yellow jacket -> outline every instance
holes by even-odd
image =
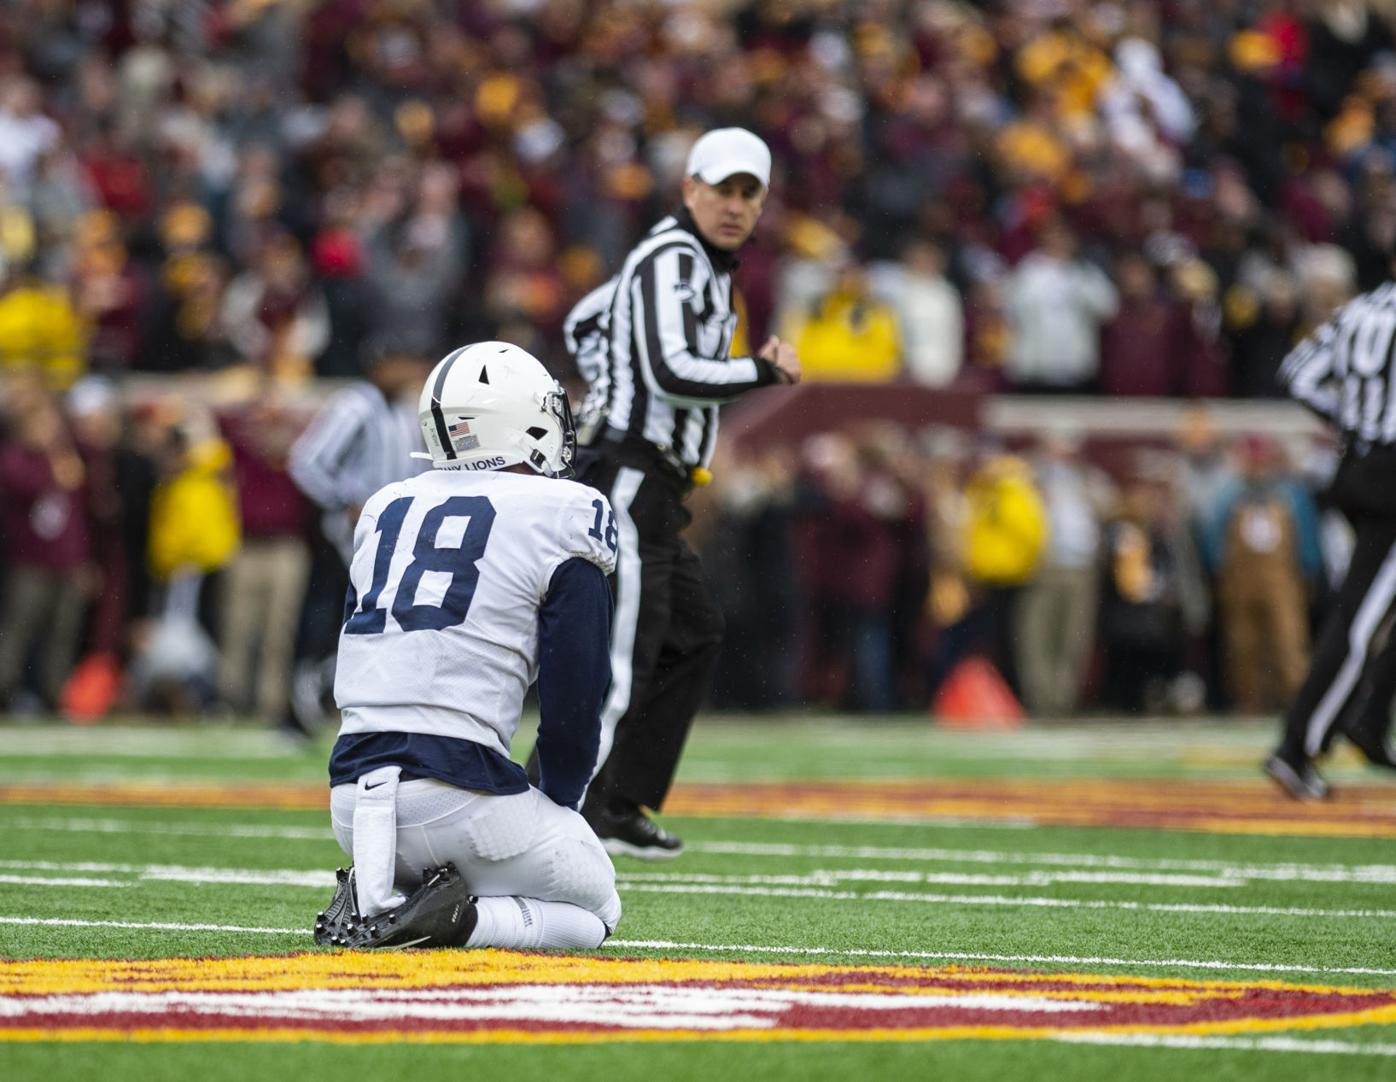
[[[63,288],[36,284],[23,284],[0,296],[0,364],[7,368],[34,368],[43,372],[49,385],[60,390],[71,386],[82,373],[85,363],[83,354],[85,334],[82,322]]]
[[[148,560],[152,571],[160,580],[168,580],[179,569],[194,569],[206,573],[224,566],[238,549],[240,542],[240,525],[234,488],[228,479],[232,451],[223,440],[211,439],[191,449],[187,466],[173,477],[158,484],[152,496]]]
[[[1025,463],[1014,456],[1003,456],[990,461],[971,478],[966,491],[967,506],[965,568],[970,578],[984,586],[1020,586],[1032,577],[1043,552],[1047,538],[1047,519],[1044,506]]]
[[[890,308],[867,298],[834,292],[824,299],[813,316],[789,336],[799,354],[804,379],[883,382],[893,379],[900,370],[901,344],[896,316]]]

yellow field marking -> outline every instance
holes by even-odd
[[[1396,788],[1347,786],[1338,800],[1297,810],[1264,782],[1193,780],[1147,781],[1087,780],[1036,782],[1005,780],[896,780],[843,780],[791,783],[756,783],[739,786],[679,784],[665,807],[670,814],[691,816],[926,819],[1029,819],[1043,824],[1069,826],[1109,825],[1260,836],[1289,835],[1364,837],[1396,837]],[[0,784],[0,803],[267,808],[324,811],[329,796],[324,786],[262,783],[197,785],[117,784]]]
[[[0,995],[68,995],[112,991],[154,993],[178,990],[228,992],[316,989],[417,989],[448,985],[479,986],[497,984],[631,984],[689,982],[761,982],[769,988],[827,990],[829,986],[809,983],[820,978],[851,973],[847,965],[740,962],[697,959],[635,959],[539,954],[483,949],[466,952],[451,950],[394,953],[324,952],[205,959],[183,958],[140,960],[75,959],[0,961]],[[1275,980],[1214,980],[1079,973],[1029,973],[956,965],[929,967],[860,964],[853,972],[868,979],[860,985],[839,985],[846,989],[886,991],[892,985],[875,983],[878,978],[967,984],[967,991],[982,991],[985,985],[1022,985],[1021,994],[1043,996],[1125,995],[1120,986],[1139,988],[1139,995],[1233,998],[1255,990],[1300,994],[1390,998],[1390,989],[1288,983]],[[932,995],[953,992],[954,988],[929,988]],[[901,984],[899,994],[914,994],[918,989]],[[999,994],[1013,994],[1011,989],[995,988]]]
[[[862,1028],[784,1027],[719,1030],[702,1029],[564,1030],[515,1026],[468,1031],[424,1027],[353,1032],[321,1025],[242,1027],[222,1021],[207,1029],[146,1024],[133,1028],[108,1026],[0,1028],[0,1041],[269,1042],[313,1041],[340,1044],[578,1044],[699,1041],[739,1042],[1025,1040],[1097,1034],[1245,1035],[1396,1024],[1392,990],[1289,984],[1273,980],[1233,981],[1069,973],[1023,973],[957,965],[934,967],[828,965],[582,957],[484,950],[419,952],[415,954],[322,953],[213,959],[0,961],[0,994],[16,997],[112,993],[237,992],[448,988],[453,986],[714,984],[782,991],[971,997],[974,993],[1134,1005],[1195,1006],[1211,1001],[1232,1001],[1260,990],[1289,995],[1379,999],[1372,1006],[1322,1013],[1322,1003],[1312,1004],[1313,1013],[1270,1017],[1062,1026],[965,1025]],[[829,984],[818,979],[844,975],[855,979]]]
[[[794,966],[780,963],[737,963],[703,960],[626,959],[524,954],[497,950],[454,951],[444,950],[394,954],[308,952],[298,955],[208,959],[0,961],[0,994],[25,995],[82,994],[116,989],[133,992],[290,990],[304,988],[424,988],[444,985],[613,983],[688,981],[774,980],[817,977],[846,971],[845,966],[815,964]],[[903,976],[926,971],[891,967],[860,967],[860,972]]]
[[[69,804],[94,805],[267,808],[287,810],[329,810],[329,795],[327,786],[264,783],[228,785],[215,784],[199,785],[113,784],[22,784],[0,785],[0,804]]]

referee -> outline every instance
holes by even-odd
[[[722,615],[706,590],[699,558],[679,535],[691,518],[683,502],[695,483],[705,483],[718,431],[718,407],[757,387],[799,381],[801,369],[794,347],[772,336],[755,357],[729,357],[736,317],[731,296],[735,253],[749,238],[763,209],[770,181],[771,157],[765,142],[747,130],[730,128],[707,131],[691,149],[682,186],[682,207],[657,223],[627,257],[618,275],[580,301],[565,321],[568,345],[591,389],[582,410],[579,478],[607,494],[616,519],[620,542],[611,648],[612,686],[603,710],[599,765],[582,810],[609,852],[656,860],[678,855],[683,844],[646,814],[662,807],[718,654],[723,630]]]
[[[1330,789],[1312,763],[1340,734],[1349,738],[1375,765],[1394,766],[1385,735],[1385,714],[1390,706],[1392,665],[1396,665],[1396,637],[1391,633],[1396,606],[1396,361],[1396,280],[1352,300],[1287,356],[1279,373],[1291,396],[1334,425],[1342,439],[1342,456],[1327,496],[1350,520],[1356,537],[1349,569],[1318,639],[1308,675],[1285,716],[1282,742],[1264,764],[1265,772],[1296,800],[1323,799]]]
[[[288,470],[294,482],[321,513],[310,535],[311,564],[296,635],[289,706],[278,727],[288,735],[300,739],[314,734],[325,713],[324,699],[332,687],[334,662],[348,581],[348,564],[352,554],[354,527],[363,504],[377,489],[430,468],[428,463],[413,460],[412,452],[425,452],[417,419],[417,397],[432,363],[412,350],[380,341],[366,350],[363,378],[347,384],[325,402],[289,451]]]

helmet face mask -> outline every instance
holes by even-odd
[[[570,477],[576,441],[567,395],[536,358],[518,347],[503,342],[483,342],[457,349],[437,364],[425,383],[419,403],[418,419],[432,464],[439,469],[492,470],[523,464],[547,477]]]
[[[568,397],[559,385],[557,390],[547,393],[544,397],[543,410],[554,419],[561,434],[561,442],[556,455],[555,464],[550,464],[552,471],[549,476],[569,478],[573,477],[577,440],[575,425]],[[536,469],[540,468],[536,463],[530,462]],[[541,454],[536,449],[534,454]]]

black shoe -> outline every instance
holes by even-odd
[[[353,900],[354,887],[353,870],[339,872],[339,883],[330,907],[316,919],[315,936],[317,944],[362,949],[465,946],[478,921],[477,899],[469,894],[463,881],[452,864],[424,871],[422,885],[400,905],[368,918],[361,917]],[[341,905],[341,894],[347,892],[349,901]]]
[[[645,860],[666,860],[679,856],[683,850],[683,840],[663,829],[640,808],[627,811],[601,811],[587,818],[608,853],[613,856],[623,855]]]
[[[1385,735],[1359,726],[1348,727],[1344,726],[1342,730],[1343,735],[1363,754],[1369,764],[1391,770],[1396,770],[1396,752]]]
[[[1312,762],[1306,760],[1297,765],[1277,753],[1270,756],[1263,765],[1264,772],[1273,780],[1293,799],[1306,802],[1327,799],[1331,792],[1330,786],[1318,773]]]
[[[314,927],[314,937],[316,944],[321,946],[340,945],[339,939],[357,929],[360,919],[357,905],[355,873],[353,867],[336,869],[337,885],[329,907],[317,915]]]

